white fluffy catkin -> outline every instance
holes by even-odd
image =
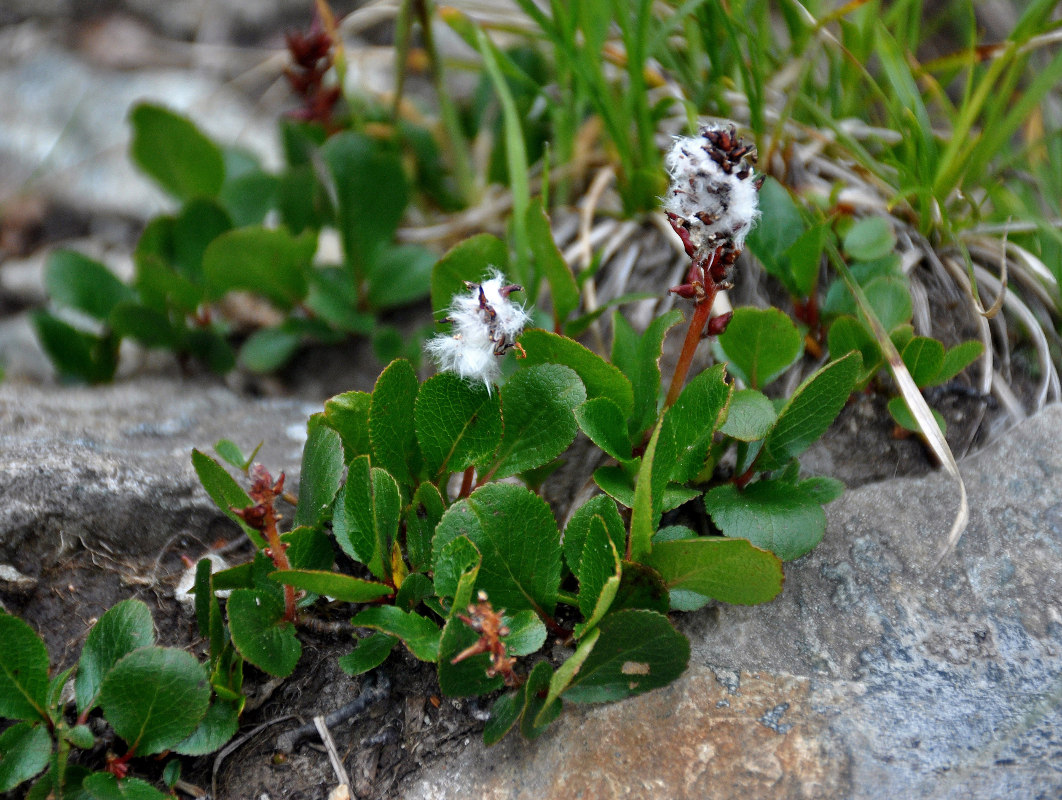
[[[665,160],[671,183],[663,208],[683,220],[692,241],[697,248],[727,244],[733,249],[740,251],[748,234],[759,216],[757,179],[752,169],[741,165],[741,157],[725,166],[718,161],[726,161],[727,153],[721,152],[711,139],[722,134],[732,135],[732,131],[723,128],[707,127],[696,137],[677,137]]]
[[[426,343],[425,349],[441,370],[454,372],[466,380],[483,382],[489,392],[501,377],[499,360],[512,346],[530,318],[524,308],[511,300],[508,292],[502,293],[507,284],[503,275],[492,268],[489,278],[480,284],[470,284],[468,292],[455,295],[448,311],[448,318],[452,324],[451,333],[437,335]]]

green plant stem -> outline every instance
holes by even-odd
[[[481,27],[475,29],[477,46],[500,103],[503,117],[507,164],[509,172],[513,207],[512,220],[514,248],[516,256],[512,269],[517,281],[522,284],[529,300],[533,303],[538,293],[538,279],[531,271],[531,248],[527,225],[527,212],[530,205],[530,184],[526,148],[520,116],[514,98],[500,66],[496,48]]]
[[[432,26],[432,0],[413,0],[413,9],[420,22],[424,46],[429,61],[433,86],[439,107],[443,130],[448,145],[454,173],[454,178],[464,203],[471,203],[475,193],[475,178],[457,110],[451,98],[451,93],[445,84],[442,60],[435,43]],[[404,66],[400,65],[400,70],[404,72]]]
[[[569,606],[578,607],[578,600],[575,594],[563,591],[558,591],[557,598],[558,602]]]
[[[696,350],[701,340],[701,335],[709,319],[711,311],[718,288],[711,279],[706,278],[705,295],[696,305],[683,345],[679,360],[672,378],[668,393],[664,403],[665,410],[674,404],[682,390]]]

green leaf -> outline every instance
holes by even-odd
[[[47,766],[51,755],[52,741],[46,728],[42,725],[20,722],[4,731],[0,736],[0,792],[8,792],[23,782],[33,778]]]
[[[593,479],[600,489],[617,502],[627,508],[631,508],[634,503],[634,489],[633,478],[626,472],[622,466],[611,466],[607,465],[598,468],[593,474]]]
[[[480,282],[493,266],[503,271],[508,267],[508,248],[504,242],[491,234],[480,234],[464,240],[449,250],[433,267],[431,282],[431,295],[432,307],[436,321],[445,316],[456,294],[467,292],[463,282]]]
[[[666,443],[666,451],[671,465],[671,469],[654,470],[658,482],[670,479],[682,484],[692,481],[702,470],[715,433],[726,413],[733,389],[726,381],[725,365],[719,364],[700,373],[684,388],[674,404],[665,412],[659,438]]]
[[[781,591],[784,579],[781,560],[772,553],[754,546],[747,540],[715,537],[700,537],[669,541],[655,542],[646,563],[660,573],[669,590],[689,591],[727,603],[749,605],[766,602],[772,599]]]
[[[934,381],[934,385],[945,383],[955,377],[974,361],[981,356],[984,348],[982,342],[975,340],[967,340],[947,350],[941,367]]]
[[[110,773],[100,772],[86,776],[82,783],[82,794],[86,794],[93,800],[168,800],[169,796],[161,792],[150,784],[138,778],[124,778],[120,780]]]
[[[20,619],[5,613],[0,613],[0,716],[15,720],[48,721],[47,698],[49,685],[48,676],[48,654],[43,641],[31,627]]]
[[[548,691],[544,700],[538,707],[538,712],[536,716],[541,717],[541,724],[545,725],[553,718],[560,709],[559,699],[578,673],[593,650],[600,635],[600,631],[595,628],[588,633],[580,642],[574,653],[565,660],[549,678]]]
[[[851,268],[851,275],[859,285],[865,288],[872,282],[880,278],[888,279],[903,286],[906,292],[907,280],[902,270],[901,260],[899,254],[893,253],[883,258],[868,262],[854,263]],[[843,280],[835,280],[829,287],[821,308],[823,316],[833,316],[843,314],[857,314],[857,307],[854,296]]]
[[[412,612],[406,612],[393,606],[375,606],[363,610],[352,618],[351,623],[357,627],[367,627],[400,638],[415,657],[423,661],[438,662],[441,631],[435,623],[428,619]]]
[[[591,398],[575,409],[575,417],[580,427],[586,435],[608,455],[621,461],[631,460],[632,455],[631,443],[628,436],[627,421],[617,405],[607,397]]]
[[[903,361],[916,385],[921,389],[934,384],[943,367],[945,352],[943,344],[934,339],[915,335],[906,345],[901,353]]]
[[[579,583],[578,604],[585,621],[575,626],[574,635],[580,639],[603,618],[619,590],[622,574],[620,554],[602,519],[596,516],[591,519],[588,534],[585,539],[578,575]]]
[[[353,676],[359,675],[374,669],[385,661],[390,654],[398,639],[389,635],[377,632],[365,638],[357,640],[354,650],[338,659],[338,665],[347,674]]]
[[[553,304],[555,321],[563,323],[579,305],[579,289],[571,270],[564,260],[553,238],[549,219],[543,208],[541,198],[536,198],[528,209],[527,216],[527,230],[533,256],[538,269],[549,285]]]
[[[243,367],[250,371],[258,373],[268,373],[279,369],[293,357],[302,341],[303,334],[292,330],[286,325],[274,328],[262,328],[253,332],[243,343],[239,349],[238,360]]]
[[[837,318],[831,325],[827,337],[829,353],[834,359],[839,358],[853,351],[859,352],[862,358],[863,367],[857,384],[863,384],[875,375],[883,364],[883,356],[880,346],[864,323],[849,314]]]
[[[670,608],[669,592],[660,575],[655,569],[640,563],[625,561],[622,564],[622,576],[619,589],[612,603],[612,612],[629,608],[652,610],[666,615]]]
[[[794,277],[787,252],[804,234],[806,227],[800,212],[786,188],[773,178],[767,178],[759,193],[760,221],[752,230],[747,240],[748,248],[763,264],[767,272],[780,280],[793,297],[802,297],[807,293]]]
[[[791,285],[796,291],[790,293],[795,297],[806,297],[814,291],[818,278],[826,241],[832,236],[831,223],[827,220],[806,230],[783,254],[784,258],[788,263]],[[786,281],[786,287],[790,287],[790,282]]]
[[[349,464],[347,479],[342,495],[342,504],[337,504],[333,519],[333,529],[337,542],[348,555],[366,565],[374,575],[382,580],[390,580],[390,551],[398,529],[401,500],[398,484],[390,474],[379,468],[370,468],[368,456],[359,456]]]
[[[235,226],[240,227],[261,224],[269,211],[276,206],[277,193],[281,182],[279,176],[268,173],[254,166],[238,175],[229,156],[232,151],[226,151],[226,178],[217,198],[231,216]]]
[[[105,675],[100,692],[100,703],[107,721],[138,755],[149,755],[173,748],[193,732],[206,713],[211,692],[206,671],[191,654],[178,649],[150,646],[137,649],[123,656]]]
[[[503,427],[501,441],[488,475],[497,480],[546,464],[566,450],[576,436],[578,428],[573,411],[586,399],[586,391],[578,376],[572,369],[558,364],[541,364],[517,371],[500,390]]]
[[[307,230],[318,230],[326,221],[331,223],[332,211],[326,192],[310,163],[293,164],[285,171],[279,175],[279,184],[277,190],[277,208],[281,222],[295,233],[301,233]]]
[[[371,454],[369,431],[369,412],[371,396],[368,392],[350,391],[333,397],[325,402],[325,422],[340,434],[343,445],[345,462],[349,462],[358,456]]]
[[[71,745],[80,749],[89,750],[93,748],[95,744],[95,738],[90,727],[86,724],[82,724],[73,726],[63,731],[63,736],[69,741]]]
[[[225,630],[219,602],[215,592],[213,577],[211,573],[213,562],[204,556],[197,564],[195,583],[195,608],[199,635],[209,640],[211,663],[216,662],[229,639]],[[84,650],[81,658],[85,658]]]
[[[301,655],[302,647],[295,634],[294,627],[285,617],[284,600],[273,593],[258,589],[238,589],[233,591],[227,602],[230,631],[233,644],[245,660],[266,672],[277,677],[286,677],[292,673]]]
[[[909,323],[898,326],[889,332],[889,338],[900,353],[914,337],[913,325]]]
[[[443,598],[455,597],[459,589],[462,577],[472,570],[478,571],[482,560],[480,552],[468,536],[460,535],[442,545],[434,561],[434,583],[436,595]]]
[[[402,484],[411,484],[420,467],[421,456],[416,442],[414,409],[419,388],[419,384],[412,366],[408,361],[398,359],[389,364],[377,379],[371,398],[369,413],[369,430],[375,464],[385,469]]]
[[[889,400],[887,408],[895,423],[906,430],[921,434],[921,428],[903,397],[894,397]],[[946,422],[940,412],[931,408],[931,412],[942,432],[946,432]]]
[[[772,401],[759,391],[752,389],[733,391],[726,420],[720,428],[720,432],[734,439],[745,442],[757,441],[767,435],[777,420],[777,415]]]
[[[779,413],[777,422],[766,438],[757,465],[762,470],[776,469],[804,451],[823,434],[842,409],[860,374],[862,358],[856,351],[822,367],[802,382]]]
[[[896,238],[892,226],[887,217],[883,216],[876,216],[862,219],[856,222],[845,235],[843,244],[845,252],[853,259],[859,261],[869,261],[882,258],[892,252],[896,245]]]
[[[319,528],[299,527],[281,535],[282,542],[288,547],[287,554],[292,569],[309,570],[326,570],[331,567],[335,559],[335,554],[330,537]]]
[[[260,442],[250,456],[246,456],[238,445],[231,440],[223,438],[217,441],[214,446],[215,452],[228,464],[242,471],[249,469],[254,458],[265,442]]]
[[[408,202],[408,184],[400,160],[382,144],[361,133],[347,131],[331,136],[319,151],[329,169],[338,206],[336,220],[342,239],[346,261],[358,278],[363,280],[379,248],[392,241]]]
[[[651,539],[658,526],[663,509],[665,488],[676,463],[675,439],[672,434],[664,431],[665,427],[672,430],[666,414],[655,429],[643,455],[636,482],[631,518],[629,551],[631,561],[640,561],[649,552]]]
[[[445,510],[445,504],[439,489],[433,484],[425,482],[418,487],[409,506],[403,511],[406,528],[406,556],[413,571],[418,572],[425,571],[430,568],[432,557],[432,540],[437,525]]]
[[[172,748],[176,753],[189,756],[200,756],[209,754],[218,750],[234,736],[239,727],[239,710],[236,703],[214,699],[200,723],[188,737]]]
[[[232,222],[225,210],[212,200],[200,198],[188,202],[174,219],[165,255],[173,269],[181,276],[197,285],[202,284],[204,279],[203,262],[207,248],[218,237],[232,229]]]
[[[368,304],[374,310],[384,310],[407,306],[428,296],[432,272],[436,261],[436,255],[426,248],[415,245],[393,245],[379,248],[369,266],[368,283]]]
[[[612,363],[624,373],[632,385],[634,404],[630,417],[629,432],[632,437],[640,434],[653,423],[656,417],[659,400],[661,378],[659,366],[663,340],[669,329],[681,321],[683,315],[675,309],[654,319],[642,335],[638,336],[622,314],[618,312],[612,315],[613,327]]]
[[[890,332],[898,326],[910,321],[913,314],[913,306],[909,290],[903,278],[889,276],[876,278],[865,284],[865,294],[870,304],[885,330]]]
[[[129,599],[117,604],[102,615],[87,637],[79,660],[75,684],[75,696],[78,712],[83,713],[95,706],[103,682],[109,670],[123,657],[138,648],[155,644],[155,634],[150,610],[141,600]]]
[[[220,590],[244,588],[253,588],[253,562],[247,562],[215,573],[212,577],[213,586],[216,591]]]
[[[312,427],[304,446],[301,466],[298,502],[293,522],[294,526],[306,526],[313,527],[321,524],[329,510],[340,488],[344,466],[344,457],[342,443],[339,434],[325,425],[319,424]]]
[[[316,240],[311,232],[296,238],[285,230],[248,227],[223,233],[212,241],[203,255],[203,270],[209,298],[216,300],[233,290],[240,289],[263,295],[280,308],[287,310],[306,297],[308,289],[306,273],[311,267],[311,261],[316,248]]]
[[[510,617],[504,616],[505,624],[511,632],[501,637],[511,656],[527,656],[540,650],[546,641],[547,633],[546,627],[536,613],[530,610],[524,610]]]
[[[568,366],[576,372],[586,388],[586,398],[605,396],[612,399],[626,416],[633,411],[633,389],[631,383],[622,372],[599,356],[575,341],[540,329],[532,329],[524,332],[520,339],[528,357],[520,362],[525,368],[540,364],[555,364]]]
[[[221,150],[187,119],[159,106],[143,103],[134,107],[130,115],[133,132],[131,155],[134,162],[163,188],[178,199],[187,200],[197,196],[216,196],[223,184],[225,168]]]
[[[459,579],[447,622],[443,630],[439,645],[438,673],[440,689],[447,696],[471,696],[485,694],[500,688],[503,684],[502,676],[487,677],[486,670],[490,663],[490,656],[484,653],[453,663],[456,656],[479,639],[479,635],[456,615],[464,612],[470,603],[474,587],[478,581],[479,567],[477,562],[467,569]]]
[[[540,613],[553,614],[560,581],[561,549],[556,523],[549,507],[541,498],[521,486],[501,483],[492,483],[483,486],[466,499],[456,503],[447,510],[438,526],[433,544],[436,570],[445,545],[461,536],[467,536],[483,557],[475,587],[486,592],[494,606],[514,612],[529,608]]]
[[[67,250],[58,250],[51,253],[47,261],[44,277],[45,288],[54,302],[83,312],[100,321],[106,321],[112,310],[117,304],[134,300],[136,296],[134,291],[120,280],[104,265],[75,251]]]
[[[397,591],[394,601],[395,606],[405,611],[414,611],[423,600],[436,594],[433,583],[426,575],[419,573],[411,573],[405,577]]]
[[[113,378],[117,363],[118,340],[111,336],[97,336],[80,330],[46,311],[35,311],[30,317],[41,345],[61,375],[90,383],[100,383],[109,381]]]
[[[760,309],[749,307],[735,309],[734,315],[726,329],[716,340],[723,359],[728,360],[728,369],[752,388],[758,389],[767,385],[788,368],[801,353],[803,341],[801,334],[788,316],[776,308]]]
[[[212,329],[197,329],[188,332],[186,336],[184,350],[194,357],[202,361],[210,369],[216,373],[223,374],[234,368],[236,364],[236,357],[232,348],[220,332]]]
[[[823,476],[816,476],[805,480],[800,483],[800,488],[808,497],[821,505],[825,505],[841,497],[845,489],[844,483],[836,479]]]
[[[365,580],[347,575],[321,570],[279,570],[271,573],[270,577],[282,584],[289,585],[316,594],[330,597],[343,602],[358,603],[365,603],[393,594],[394,590],[388,585]]]
[[[160,348],[177,349],[180,343],[180,333],[165,314],[135,302],[122,302],[115,305],[111,311],[108,322],[115,335],[122,338],[130,338],[149,348]]]
[[[441,477],[444,473],[459,472],[492,455],[498,447],[502,433],[501,405],[498,395],[489,393],[484,385],[473,385],[451,372],[443,372],[429,379],[421,387],[416,400],[415,415],[417,438],[429,474]]]
[[[572,702],[605,702],[635,695],[666,685],[681,675],[687,667],[690,650],[688,640],[673,628],[666,616],[653,611],[638,609],[626,609],[607,615],[599,624],[600,635],[586,659],[562,696]]]
[[[519,720],[526,703],[525,684],[518,689],[499,697],[491,708],[490,718],[484,727],[483,736],[484,743],[489,746],[498,742],[508,733]]]
[[[614,500],[609,495],[596,495],[573,512],[564,531],[563,544],[565,559],[574,575],[580,574],[582,556],[591,525],[595,519],[599,520],[604,526],[617,552],[624,552],[626,544],[626,531],[623,520],[618,511]]]
[[[800,485],[781,480],[771,479],[756,482],[739,491],[732,483],[714,488],[705,495],[705,506],[714,523],[728,537],[746,539],[758,547],[772,552],[784,561],[795,559],[807,553],[820,542],[825,532],[826,520],[821,505]]]
[[[559,703],[548,703],[549,696],[548,692],[554,673],[551,665],[546,661],[539,661],[532,669],[528,676],[525,691],[526,705],[520,721],[520,731],[528,740],[537,738],[560,713],[561,707]]]
[[[192,454],[193,467],[204,489],[221,511],[238,525],[257,547],[265,547],[265,541],[259,532],[247,525],[233,510],[245,508],[253,504],[246,492],[217,461],[197,449],[193,449]]]
[[[340,267],[323,267],[319,266],[307,275],[310,287],[307,297],[303,304],[319,323],[323,323],[336,331],[366,336],[374,333],[377,320],[367,311],[358,309],[359,299],[348,272]]]

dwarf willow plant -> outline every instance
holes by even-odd
[[[914,310],[908,278],[901,267],[895,231],[887,217],[855,218],[841,213],[827,219],[804,213],[782,185],[768,178],[759,194],[763,224],[751,232],[747,242],[768,273],[779,280],[791,296],[798,319],[807,326],[811,342],[825,341],[829,354],[836,358],[858,351],[863,361],[856,388],[861,389],[884,374],[887,362],[863,309],[859,307],[850,287],[840,277],[828,282],[821,305],[818,300],[821,265],[829,248],[839,245],[851,275],[863,293],[869,307],[896,348],[919,390],[947,384],[982,354],[982,342],[970,339],[948,348],[936,338],[914,335],[913,316]],[[920,431],[904,399],[898,396],[889,400],[888,409],[896,424],[915,432]],[[944,418],[933,409],[938,425],[944,430]]]
[[[104,264],[75,251],[61,250],[50,255],[44,275],[52,309],[37,312],[33,320],[42,345],[62,375],[94,383],[112,380],[121,342],[126,339],[198,360],[216,372],[228,372],[238,363],[254,371],[270,371],[285,364],[301,344],[310,341],[335,343],[350,335],[374,335],[385,360],[404,350],[397,332],[380,328],[375,317],[381,312],[425,298],[435,255],[421,246],[394,244],[394,237],[414,188],[427,189],[423,177],[439,154],[432,140],[407,127],[395,130],[394,141],[381,140],[351,129],[331,130],[317,121],[285,120],[280,130],[288,165],[279,173],[268,172],[244,151],[220,148],[187,119],[157,105],[140,104],[131,111],[131,156],[139,168],[180,205],[176,211],[150,220],[133,253],[135,273],[130,284],[121,280]],[[253,293],[268,310],[265,323],[256,323],[249,335],[223,313],[224,301],[238,291]],[[324,229],[335,229],[342,245],[339,263],[321,263],[317,255]],[[421,180],[416,188],[405,175],[397,141],[414,154]]]
[[[292,531],[278,535],[268,524],[283,488],[260,469],[248,496],[220,463],[199,451],[192,458],[206,489],[261,548],[252,563],[212,575],[203,561],[196,590],[201,625],[221,647],[230,640],[237,656],[278,677],[293,672],[301,651],[295,627],[317,596],[364,605],[352,616],[353,625],[370,631],[340,663],[352,675],[376,668],[400,642],[416,658],[437,664],[441,691],[457,698],[502,690],[483,735],[491,743],[516,726],[529,737],[538,735],[568,702],[612,701],[665,685],[685,671],[690,645],[667,617],[670,611],[695,609],[713,600],[741,604],[766,603],[782,589],[783,563],[810,551],[825,532],[823,506],[842,491],[836,480],[800,477],[797,457],[827,429],[855,385],[862,367],[858,352],[827,364],[806,379],[790,397],[773,403],[760,390],[799,356],[801,335],[780,311],[748,312],[709,319],[712,297],[730,281],[741,240],[754,220],[756,179],[749,164],[751,153],[729,129],[705,129],[699,137],[681,141],[670,164],[674,193],[666,206],[692,260],[685,284],[672,290],[696,302],[682,358],[686,363],[705,332],[719,337],[731,370],[749,386],[739,391],[722,363],[685,382],[685,367],[676,372],[665,398],[659,364],[664,336],[683,316],[674,310],[638,333],[616,312],[611,360],[561,334],[536,328],[520,332],[527,313],[515,303],[520,287],[505,284],[506,247],[494,237],[479,236],[456,246],[433,272],[433,305],[451,324],[428,347],[446,371],[420,382],[410,362],[396,359],[381,373],[372,391],[340,394],[309,420]],[[599,494],[572,511],[563,530],[538,489],[560,465],[581,430],[593,443]],[[699,531],[665,521],[664,515],[690,502],[704,502],[715,527]],[[751,191],[747,203],[713,207],[707,197],[739,183]],[[565,645],[566,658],[556,663],[540,653],[549,637]],[[229,588],[227,639],[214,591]],[[250,461],[226,442],[226,460],[244,470]],[[498,387],[498,361],[505,356],[515,371]],[[536,248],[556,251],[547,227]],[[356,569],[334,570],[337,553]],[[555,322],[562,329],[571,307]],[[293,603],[291,587],[305,594]],[[737,468],[717,469],[728,458]]]
[[[28,797],[142,798],[152,800],[170,797],[140,779],[127,777],[132,758],[171,753],[200,756],[218,749],[235,734],[244,700],[239,687],[211,672],[192,655],[180,649],[157,646],[150,610],[139,600],[125,600],[107,611],[90,630],[76,666],[51,675],[45,643],[23,620],[0,613],[0,717],[16,721],[0,735],[0,792],[7,792],[37,777]],[[71,760],[72,753],[104,747],[93,718],[99,714],[125,745],[124,753],[107,752],[105,771],[95,772]],[[165,778],[171,788],[179,775],[179,763],[173,762],[166,767]]]

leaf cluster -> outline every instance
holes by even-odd
[[[875,335],[865,309],[859,305],[843,277],[828,283],[821,306],[817,307],[816,293],[826,250],[840,237],[849,272],[867,300],[868,307],[895,346],[919,390],[948,383],[981,355],[984,346],[977,340],[964,341],[948,349],[937,339],[913,334],[913,306],[908,278],[901,268],[900,256],[896,252],[896,235],[888,218],[875,216],[858,219],[842,215],[810,224],[787,190],[770,178],[761,191],[762,222],[749,237],[749,247],[771,275],[779,280],[803,310],[809,337],[824,336],[829,352],[835,359],[857,351],[863,360],[855,388],[862,389],[878,378],[887,366],[882,344]],[[784,368],[801,348],[799,334],[794,327],[787,336],[778,335],[777,345],[770,353],[779,363],[756,366],[758,370]],[[888,407],[896,424],[915,432],[919,429],[902,397],[891,397]],[[749,340],[739,321],[719,341],[732,340],[738,346]],[[774,312],[777,326],[792,328],[781,312]],[[738,373],[750,385],[755,386],[760,376]],[[943,418],[935,411],[939,426],[944,427]]]
[[[539,329],[527,330],[519,340],[525,356],[498,392],[443,372],[420,382],[410,362],[396,359],[381,373],[372,391],[339,394],[309,421],[293,529],[284,536],[291,569],[277,571],[261,550],[252,563],[210,576],[206,561],[197,587],[200,627],[211,639],[211,657],[229,642],[241,658],[276,676],[290,675],[299,657],[299,641],[281,602],[283,585],[305,592],[303,607],[320,597],[360,605],[351,623],[370,631],[340,663],[352,675],[376,668],[400,642],[415,658],[437,664],[441,690],[451,696],[479,695],[511,687],[497,702],[485,737],[492,742],[517,725],[528,736],[538,735],[567,702],[614,700],[671,682],[685,668],[690,646],[666,616],[671,611],[693,609],[712,601],[748,604],[767,602],[783,587],[782,562],[805,554],[821,539],[826,525],[821,506],[841,492],[837,481],[800,478],[797,457],[824,432],[848,398],[860,372],[860,355],[851,353],[811,374],[785,401],[773,402],[761,390],[800,354],[800,335],[781,312],[740,309],[720,343],[731,370],[750,385],[737,392],[722,363],[691,380],[672,407],[662,409],[659,361],[664,337],[681,316],[672,311],[639,334],[616,312],[611,361],[563,335]],[[592,476],[602,492],[575,510],[562,530],[537,490],[557,468],[581,430],[609,461]],[[440,261],[433,276],[433,297],[441,298],[462,280],[479,278],[496,240],[480,237],[458,246]],[[192,458],[204,485],[223,509],[246,506],[247,496],[221,464],[198,451]],[[702,532],[663,523],[663,514],[701,497],[716,527]],[[487,603],[499,613],[493,640],[467,624]],[[227,601],[229,640],[216,631],[219,588],[233,590]],[[566,644],[571,654],[558,664],[539,654],[548,636]],[[717,466],[727,457],[739,465],[729,481],[716,476]],[[228,462],[244,470],[249,460],[225,443]]]
[[[238,686],[212,672],[186,651],[157,645],[149,608],[139,600],[124,600],[102,615],[88,634],[77,665],[53,676],[44,642],[23,620],[0,613],[0,716],[16,722],[0,735],[0,793],[37,779],[26,797],[88,797],[100,800],[131,796],[152,800],[169,796],[141,780],[124,776],[129,758],[171,752],[195,756],[217,750],[235,733],[244,700]],[[95,772],[70,761],[71,751],[102,748],[91,719],[98,712],[127,747],[125,754],[109,760],[108,772]]]
[[[324,128],[285,120],[280,130],[288,165],[279,172],[270,172],[243,150],[220,147],[189,120],[158,105],[140,104],[129,114],[133,133],[131,156],[139,168],[180,205],[176,212],[151,219],[134,251],[135,273],[130,283],[123,282],[106,265],[74,251],[57,251],[50,256],[44,277],[53,309],[36,313],[34,322],[40,341],[62,375],[92,383],[112,379],[121,342],[126,339],[198,360],[216,372],[226,372],[239,363],[254,371],[269,371],[285,364],[304,341],[336,342],[349,335],[374,335],[385,361],[403,349],[400,335],[376,325],[376,316],[385,310],[410,304],[427,295],[434,254],[419,246],[394,244],[395,233],[414,189],[399,156],[404,143],[421,159],[439,158],[430,141],[409,128],[395,128],[392,138],[375,138],[350,129],[326,137]],[[237,293],[251,293],[262,307],[251,332],[240,328],[248,321],[225,315],[226,302]],[[327,231],[338,233],[340,260],[329,264],[316,256]]]

